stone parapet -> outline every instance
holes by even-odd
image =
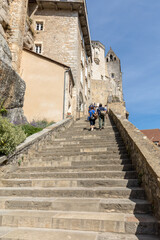
[[[110,107],[109,114],[111,118],[112,118],[118,129],[122,137],[134,166],[138,174],[140,183],[142,183],[149,201],[152,204],[155,215],[160,219],[160,149],[156,146],[141,133],[139,129],[138,129],[123,116],[118,114],[111,108]]]
[[[59,133],[64,131],[68,128],[73,124],[73,120],[72,118],[70,119],[66,119],[47,127],[48,128],[43,129],[42,131],[32,135],[25,140],[25,142],[19,145],[14,153],[8,156],[4,156],[0,157],[0,165],[2,166],[1,170],[1,174],[2,174],[7,171],[8,172],[12,171],[17,168],[20,163],[28,160],[34,157],[35,155],[47,142],[52,140],[56,138],[56,137]]]

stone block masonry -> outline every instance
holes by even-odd
[[[139,180],[142,184],[145,189],[146,194],[150,202],[152,203],[154,212],[156,216],[160,219],[160,149],[156,146],[145,136],[132,124],[124,117],[115,112],[110,109],[109,115],[112,118],[116,125],[122,137],[133,164],[136,169],[137,172],[139,177]]]
[[[20,69],[21,57],[23,46],[25,31],[27,14],[28,2],[28,0],[13,0],[15,1],[11,1],[10,8],[10,33],[9,44],[12,54],[12,65],[14,69],[15,69],[18,73]]]

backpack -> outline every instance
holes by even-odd
[[[94,114],[93,112],[90,118],[92,120],[96,120],[97,118],[97,116],[96,111]]]
[[[105,116],[106,115],[106,111],[100,111],[100,116]]]

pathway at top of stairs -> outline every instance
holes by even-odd
[[[27,162],[23,162],[17,171],[6,175],[0,181],[0,217],[1,221],[0,234],[0,239],[5,240],[15,239],[18,240],[39,240],[43,239],[50,240],[138,240],[158,240],[159,224],[152,214],[152,207],[146,199],[145,192],[139,185],[137,175],[133,168],[132,163],[128,156],[122,139],[117,129],[112,122],[108,119],[106,123],[106,127],[101,131],[97,129],[93,132],[89,131],[89,123],[84,120],[80,120],[67,130],[59,135],[54,141],[47,142],[40,151],[36,153],[34,157]]]

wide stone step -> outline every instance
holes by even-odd
[[[125,147],[124,143],[122,142],[119,143],[114,141],[105,141],[101,139],[96,140],[96,141],[91,139],[85,139],[77,141],[78,140],[67,141],[69,140],[64,141],[58,140],[60,139],[55,139],[55,141],[48,141],[46,147],[46,148],[50,148],[50,147],[62,145],[65,146],[65,145],[68,146],[83,145],[81,146],[87,145],[96,146],[94,145],[100,146],[104,145],[110,147]],[[100,140],[102,141],[97,141],[99,140]]]
[[[133,234],[135,235],[129,234],[123,234],[107,233],[99,233],[99,234],[96,240],[159,240],[160,238],[159,236],[152,235],[136,234],[137,235]]]
[[[0,182],[0,187],[41,187],[45,188],[52,187],[139,187],[139,181],[136,179],[128,179],[130,180],[122,179],[96,179],[70,179],[64,179],[60,178],[62,179],[1,179]]]
[[[83,149],[80,151],[49,151],[49,153],[46,149],[46,151],[40,151],[36,154],[35,152],[35,156],[42,157],[58,157],[62,156],[62,157],[82,155],[80,156],[91,155],[93,156],[98,155],[98,158],[102,157],[107,155],[109,158],[109,156],[113,158],[115,157],[119,157],[124,158],[128,157],[128,154],[124,152],[125,153],[114,152],[110,152],[104,149],[95,149],[93,152],[92,149]]]
[[[29,160],[31,161],[35,160],[38,161],[42,160],[43,161],[68,161],[66,162],[73,161],[94,161],[101,160],[105,161],[110,160],[129,160],[129,159],[128,155],[124,156],[120,155],[114,155],[114,156],[111,154],[89,154],[77,155],[59,156],[55,156],[54,154],[46,156],[45,153],[43,156],[39,154],[36,154],[38,155],[33,157]]]
[[[16,228],[12,227],[0,227],[0,239],[3,240],[96,240],[97,238],[98,233],[94,232],[80,231],[59,230],[46,228],[38,228],[20,227]]]
[[[113,164],[120,165],[131,164],[133,163],[129,160],[128,159],[124,160],[120,159],[122,160],[109,159],[103,160],[102,161],[98,160],[82,161],[83,160],[71,161],[67,161],[59,160],[59,161],[47,159],[48,160],[43,159],[35,158],[37,159],[32,159],[29,161],[25,161],[21,163],[21,166],[36,167],[53,167],[70,166],[93,166],[100,165],[98,166],[115,165]]]
[[[72,231],[66,230],[47,229],[43,228],[29,228],[19,227],[18,229],[13,227],[0,227],[0,236],[2,240],[54,240],[159,240],[159,237],[157,237],[153,235],[142,235],[124,234],[118,233],[120,234],[112,233],[100,233],[88,231],[82,231],[70,230]]]
[[[156,234],[158,231],[158,224],[154,217],[147,215],[137,214],[135,217],[133,214],[113,213],[101,213],[97,214],[96,212],[91,213],[89,212],[85,213],[81,212],[70,212],[48,211],[40,211],[29,210],[25,211],[21,210],[0,210],[1,224],[2,226],[13,227],[26,227],[41,228],[75,230],[84,231],[107,232],[119,233],[136,234]]]
[[[15,209],[38,210],[45,210],[64,211],[68,211],[91,212],[105,212],[112,213],[114,212],[127,213],[144,214],[151,213],[152,209],[152,206],[148,202],[144,200],[134,199],[121,199],[119,198],[115,199],[111,198],[105,199],[100,199],[80,198],[76,199],[72,198],[55,198],[49,197],[51,198],[17,197],[11,197],[5,198],[0,197],[0,204],[1,208],[6,209]]]
[[[70,138],[56,138],[53,140],[48,140],[46,143],[49,145],[57,144],[59,143],[63,145],[64,144],[71,143],[69,142],[73,143],[78,142],[82,144],[87,143],[92,144],[99,143],[99,139],[100,140],[102,144],[111,145],[113,144],[113,146],[121,145],[124,146],[124,143],[122,139],[117,140],[115,139],[107,138],[109,139],[105,138],[101,138],[100,135],[98,138],[95,134],[95,136],[86,136],[80,137],[82,136],[75,137],[77,138],[70,136]],[[78,138],[79,137],[79,140]]]
[[[141,199],[145,199],[145,193],[143,189],[142,188],[134,187],[127,188],[125,187],[97,187],[93,188],[77,187],[67,187],[63,188],[63,187],[48,188],[36,187],[20,187],[22,188],[14,187],[1,187],[0,190],[0,196],[18,196],[39,197],[62,197],[66,198],[71,197],[82,198],[80,197],[89,198],[120,198]]]
[[[124,150],[122,151],[126,150],[125,146],[121,146],[117,145],[113,146],[107,145],[106,143],[102,143],[98,142],[100,143],[89,144],[91,143],[85,143],[81,144],[79,143],[62,144],[56,143],[58,144],[53,143],[52,145],[47,145],[47,146],[42,148],[41,150],[46,150],[46,149],[50,151],[52,150],[59,149],[70,150],[74,149],[77,150],[85,148],[109,148],[107,149],[118,151],[118,152]]]
[[[17,172],[21,173],[21,172],[25,173],[26,172],[60,172],[77,172],[78,170],[81,171],[115,171],[128,171],[133,170],[132,164],[128,164],[126,165],[114,165],[100,166],[96,165],[88,166],[71,166],[53,167],[20,167]]]
[[[67,172],[60,172],[56,173],[52,172],[31,173],[13,173],[5,176],[5,178],[18,178],[23,179],[46,178],[103,178],[120,179],[135,179],[137,178],[137,174],[136,171],[128,171],[124,172],[120,171],[100,171],[102,172],[96,171],[92,171],[80,172],[80,171],[78,172],[71,173]]]

